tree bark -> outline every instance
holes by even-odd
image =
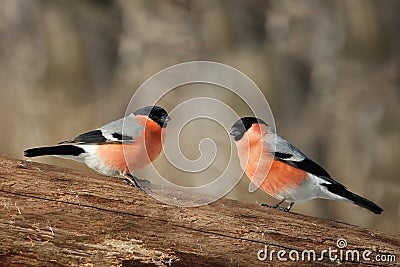
[[[301,265],[335,266],[339,264],[350,266],[394,266],[398,264],[400,238],[377,231],[319,218],[281,211],[227,199],[223,199],[206,206],[191,208],[185,208],[163,204],[136,188],[129,186],[120,180],[115,178],[37,163],[0,157],[0,266],[210,266]],[[347,247],[343,249],[342,260],[331,261],[327,252],[321,255],[323,250],[334,249],[338,250],[335,256],[340,257],[340,251],[336,241],[343,237],[347,242]],[[151,190],[158,190],[175,197],[191,199],[201,197],[154,186]],[[307,255],[302,261],[302,252],[306,249],[315,251],[317,259],[313,262],[308,260]],[[360,260],[345,258],[346,249],[359,251]],[[387,257],[395,256],[396,262],[377,262],[376,255]],[[291,249],[299,252],[299,261],[294,262],[288,257]],[[366,249],[371,251],[369,257],[371,261],[363,259],[362,254]],[[288,261],[279,260],[277,253],[280,249],[286,252],[280,256]],[[260,257],[268,256],[263,262],[258,259],[258,253]],[[267,255],[261,251],[267,246]],[[292,258],[296,260],[296,253],[292,252]],[[272,250],[276,250],[269,259]]]

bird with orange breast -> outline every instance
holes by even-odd
[[[231,128],[230,133],[234,138],[237,148],[239,160],[242,168],[251,181],[264,191],[280,201],[273,206],[262,204],[262,205],[289,211],[294,203],[319,198],[349,202],[367,209],[376,214],[382,213],[383,209],[374,203],[362,197],[347,190],[345,186],[336,181],[320,166],[305,155],[298,149],[283,138],[276,134],[270,126],[263,120],[253,117],[244,117],[234,123]],[[280,205],[285,202],[290,202],[288,208],[281,208]]]
[[[32,157],[48,155],[69,159],[85,163],[90,168],[102,174],[110,176],[122,176],[127,181],[136,186],[138,185],[131,171],[143,168],[157,158],[162,149],[162,140],[164,140],[165,130],[167,123],[170,119],[167,112],[162,108],[157,106],[148,106],[139,109],[125,117],[107,124],[94,130],[82,134],[71,140],[62,142],[55,146],[32,148],[24,151],[25,157]]]

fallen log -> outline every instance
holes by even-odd
[[[247,266],[262,265],[297,266],[315,264],[319,266],[398,266],[400,238],[377,231],[329,220],[276,210],[227,199],[222,199],[203,207],[185,208],[163,204],[136,188],[131,187],[116,178],[0,156],[0,266],[212,266]],[[153,188],[175,197],[191,199],[204,196],[189,195],[183,192],[173,192],[165,188]],[[329,249],[337,251],[329,255]]]

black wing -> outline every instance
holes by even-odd
[[[319,165],[306,157],[300,161],[293,161],[289,159],[293,157],[293,155],[284,153],[276,152],[274,156],[275,159],[285,163],[289,165],[300,169],[308,172],[315,175],[322,177],[330,178],[331,177],[329,173],[323,168]]]
[[[112,136],[113,138],[117,139],[117,140],[122,142],[125,141],[133,141],[133,137],[131,136],[123,135],[119,133],[113,133]]]
[[[107,142],[107,138],[105,138],[101,130],[95,130],[85,133],[82,134],[78,136],[73,139],[73,142],[84,143],[103,143]]]
[[[101,130],[97,129],[99,130],[95,130],[88,132],[84,133],[76,137],[72,140],[65,141],[58,144],[73,143],[88,144],[92,144],[117,143],[115,144],[122,143],[128,141],[133,141],[133,137],[124,135],[117,133],[113,133],[110,138],[106,138],[105,134]]]
[[[301,151],[286,140],[278,135],[274,133],[275,134],[269,134],[264,140],[268,145],[268,147],[273,148],[270,152],[274,155],[274,159],[278,160],[296,168],[303,170],[317,176],[326,178],[326,180],[332,183],[332,179],[330,175],[326,170],[316,163],[308,158]]]

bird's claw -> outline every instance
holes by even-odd
[[[138,187],[140,190],[140,187],[138,183],[136,182],[135,178],[129,178],[125,177],[124,179],[123,177],[123,181],[127,183],[129,185],[134,187]]]
[[[278,205],[270,205],[265,203],[261,203],[260,206],[271,208],[276,209],[287,212],[289,212],[289,210],[290,209],[281,207]]]
[[[265,203],[261,203],[261,204],[258,205],[260,206],[272,208],[276,207]]]
[[[126,175],[123,180],[129,185],[135,187],[136,187],[142,191],[145,192],[150,190],[149,185],[151,185],[151,182],[147,180],[139,178],[130,174],[128,175]]]

